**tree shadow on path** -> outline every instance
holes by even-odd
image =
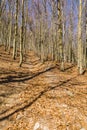
[[[58,87],[60,87],[65,84],[72,80],[73,79],[77,77],[72,77],[74,78],[71,78],[61,82],[58,82],[60,83],[54,86],[49,86],[44,90],[39,93],[33,100],[29,102],[28,100],[26,101],[22,104],[18,106],[14,106],[12,107],[0,114],[0,121],[2,121],[7,119],[16,113],[25,109],[29,107],[35,103],[38,99],[42,97],[45,93]]]
[[[57,67],[56,66],[52,66],[52,67],[47,68],[42,71],[38,72],[33,74],[33,73],[28,74],[24,74],[23,76],[23,74],[19,76],[17,75],[18,76],[13,76],[9,75],[11,76],[6,76],[5,78],[1,78],[0,80],[0,84],[2,84],[14,82],[23,82],[34,78],[40,75],[53,69]]]

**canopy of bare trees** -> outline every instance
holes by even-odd
[[[20,66],[22,65],[23,59],[23,55],[25,55],[27,50],[32,50],[40,57],[42,62],[46,61],[47,60],[54,60],[61,63],[60,69],[64,71],[64,62],[68,62],[77,64],[79,70],[82,74],[87,66],[87,48],[86,50],[87,44],[87,39],[86,41],[87,33],[87,12],[86,8],[87,4],[87,0],[69,0],[71,1],[65,0],[25,0],[27,1],[21,0],[1,0],[0,3],[0,44],[5,46],[5,51],[7,51],[10,53],[11,48],[13,47],[13,59],[16,59],[20,52]]]

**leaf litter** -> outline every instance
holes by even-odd
[[[12,60],[9,55],[9,57],[11,64],[10,64],[4,60],[3,59],[3,53],[1,53],[0,66],[0,130],[86,130],[87,128],[87,73],[86,73],[82,76],[78,75],[77,69],[74,65],[70,70],[66,69],[64,73],[60,71],[58,66],[59,65],[54,62],[50,61],[45,62],[44,64],[40,62],[40,59],[32,52],[30,52],[27,61],[23,64],[22,68],[18,68],[18,60],[14,62]],[[65,66],[67,68],[71,66],[72,65],[66,63]]]

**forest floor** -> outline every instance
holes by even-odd
[[[87,130],[87,72],[84,73],[84,75],[78,75],[77,69],[75,65],[69,64],[65,64],[65,71],[63,72],[62,73],[59,69],[59,64],[56,64],[50,61],[44,63],[44,64],[40,62],[40,60],[33,52],[29,52],[26,57],[26,61],[21,68],[19,66],[18,59],[14,61],[11,59],[12,54],[9,55],[7,52],[2,51],[3,49],[4,48],[0,47],[0,130]]]

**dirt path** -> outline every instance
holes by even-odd
[[[26,61],[26,62],[21,69],[18,66],[18,60],[14,62],[11,60],[10,56],[5,53],[1,53],[0,64],[0,130],[34,130],[35,127],[43,128],[43,130],[86,130],[87,128],[87,73],[83,76],[78,75],[75,67],[73,67],[66,65],[65,67],[67,68],[65,72],[60,72],[59,67],[60,66],[55,66],[55,64],[49,61],[44,64],[41,63],[39,58],[34,55],[34,53],[30,52]],[[3,55],[8,57],[9,61],[9,62],[3,59]]]

